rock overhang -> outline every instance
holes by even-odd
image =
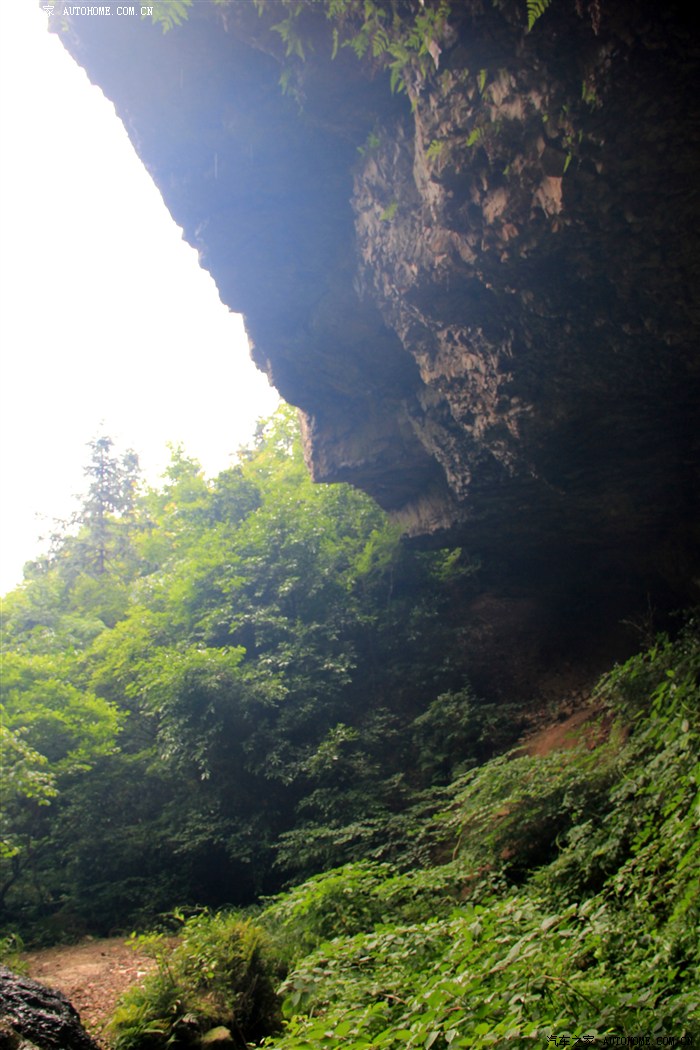
[[[698,41],[676,9],[623,3],[599,25],[555,6],[529,35],[516,2],[496,10],[460,3],[442,41],[439,68],[407,82],[408,97],[393,98],[383,76],[364,71],[348,53],[333,61],[322,14],[310,22],[317,46],[300,68],[297,97],[279,91],[284,48],[250,5],[195,5],[188,23],[167,33],[137,20],[72,19],[64,42],[111,99],[171,212],[217,282],[223,302],[245,315],[255,360],[287,399],[302,410],[307,461],[317,481],[348,481],[368,491],[420,542],[460,543],[509,574],[551,571],[565,578],[604,571],[644,589],[667,590],[671,602],[691,599],[698,566],[699,363],[698,146]]]

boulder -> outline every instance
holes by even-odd
[[[16,974],[4,967],[0,967],[0,1049],[9,1050],[99,1050],[98,1045],[83,1028],[76,1010],[62,993],[48,988],[32,979]]]

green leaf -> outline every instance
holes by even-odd
[[[550,7],[551,0],[526,0],[527,7],[528,31],[531,31],[538,20],[546,11]]]

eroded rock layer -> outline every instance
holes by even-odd
[[[308,465],[317,481],[347,480],[369,492],[415,537],[462,543],[497,574],[623,578],[636,594],[662,590],[678,604],[694,596],[698,545],[700,256],[697,247],[700,151],[700,49],[695,29],[673,5],[554,3],[528,34],[524,4],[460,0],[431,50],[434,68],[406,72],[406,94],[391,96],[385,74],[360,65],[347,49],[331,59],[330,31],[320,7],[306,11],[307,58],[293,69],[295,90],[285,95],[278,86],[285,48],[271,27],[281,12],[271,4],[261,19],[252,4],[194,5],[187,23],[169,32],[136,19],[69,18],[63,41],[112,100],[187,240],[196,246],[228,306],[245,314],[255,360],[287,399],[303,410]]]

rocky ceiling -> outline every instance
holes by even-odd
[[[286,399],[302,409],[308,465],[317,481],[347,480],[371,493],[415,538],[463,545],[499,573],[546,574],[552,581],[572,571],[627,579],[638,594],[663,590],[678,603],[697,595],[700,368],[699,346],[700,48],[696,27],[672,4],[555,1],[528,34],[524,0],[456,0],[427,70],[406,74],[406,94],[391,95],[387,75],[344,50],[331,59],[330,29],[318,4],[304,12],[308,57],[292,64],[292,92],[279,90],[285,48],[271,27],[283,9],[273,2],[260,18],[252,3],[195,4],[186,23],[166,33],[138,17],[53,17],[66,46],[111,99],[172,214],[214,277],[224,303],[245,315],[255,360]],[[422,0],[398,4],[404,15],[420,14]]]

